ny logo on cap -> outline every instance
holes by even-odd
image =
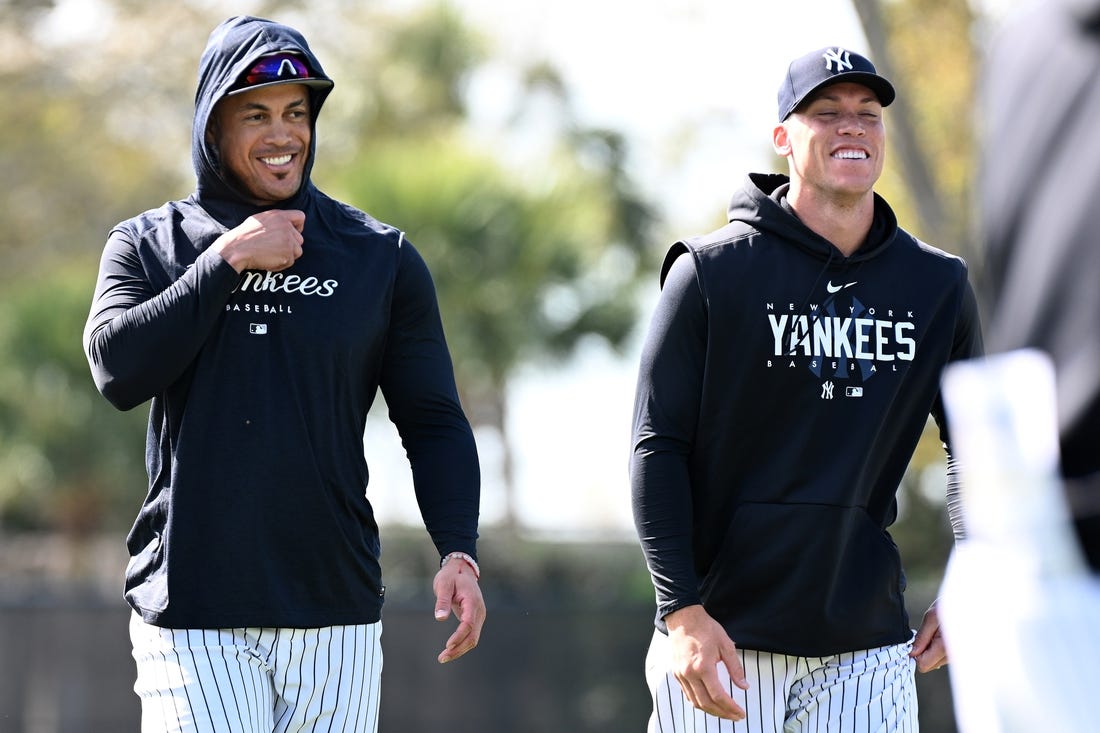
[[[832,65],[835,61],[837,68],[834,70],[838,73],[846,69],[850,70],[854,68],[850,60],[850,53],[841,48],[835,50],[829,50],[823,54],[826,70],[832,71]]]

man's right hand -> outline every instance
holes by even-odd
[[[701,605],[692,605],[677,610],[664,617],[669,634],[672,670],[686,696],[693,706],[709,714],[728,720],[739,721],[745,719],[745,712],[735,702],[726,689],[726,683],[719,679],[718,662],[723,663],[731,681],[741,689],[748,690],[748,685],[735,645],[720,624],[709,615]]]
[[[277,272],[289,268],[302,253],[303,238],[301,233],[305,223],[305,213],[299,210],[289,210],[271,209],[248,217],[243,223],[220,236],[212,245],[212,249],[217,252],[238,272],[246,270],[262,270]]]

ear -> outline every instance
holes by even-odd
[[[215,103],[208,113],[204,138],[207,144],[215,145],[220,135],[221,115],[225,98],[222,98]]]
[[[787,157],[791,154],[791,144],[789,132],[785,123],[779,123],[773,130],[773,148],[778,156]]]

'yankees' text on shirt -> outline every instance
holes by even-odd
[[[332,295],[339,283],[334,279],[327,279],[323,281],[313,276],[303,276],[279,272],[255,271],[248,270],[243,274],[240,282],[234,292],[252,292],[256,293],[267,292],[299,293],[303,295],[316,295],[322,297],[328,297]]]
[[[916,351],[914,312],[906,310],[890,308],[882,310],[865,306],[853,297],[851,304],[839,306],[833,301],[824,305],[810,304],[802,308],[793,303],[778,306],[774,303],[766,303],[768,324],[773,338],[772,357],[810,357],[803,363],[816,375],[820,375],[823,365],[837,372],[837,377],[855,369],[858,364],[865,379],[876,373],[882,362],[913,361]],[[796,362],[789,359],[768,359],[768,366],[795,366]],[[830,366],[825,360],[837,360]]]

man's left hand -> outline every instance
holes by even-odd
[[[923,616],[922,622],[914,639],[910,656],[916,660],[918,671],[923,673],[938,669],[948,663],[947,653],[938,618],[936,603],[933,603]]]
[[[462,656],[477,645],[486,616],[485,603],[476,577],[471,567],[461,560],[456,559],[446,563],[440,569],[433,582],[433,589],[436,597],[435,619],[444,622],[453,612],[459,621],[459,626],[448,640],[444,649],[437,659],[441,663],[447,663]]]

